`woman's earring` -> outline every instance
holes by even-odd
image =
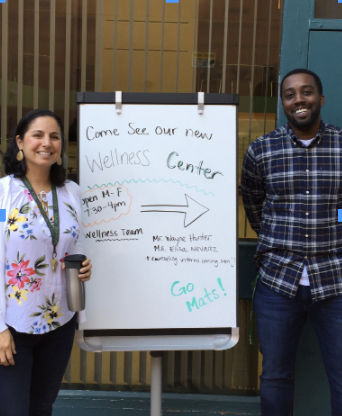
[[[24,155],[22,151],[23,150],[19,150],[17,154],[16,158],[18,161],[22,161],[24,159]]]
[[[61,166],[62,164],[62,159],[60,156],[59,159],[57,161],[57,165]]]

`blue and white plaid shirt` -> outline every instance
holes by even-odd
[[[342,129],[321,122],[319,132],[311,144],[307,148],[297,138],[288,124],[254,141],[248,148],[243,163],[241,187],[246,214],[252,227],[259,236],[255,259],[261,280],[279,293],[291,298],[295,297],[305,264],[307,268],[313,302],[342,294],[342,223],[338,223],[338,209],[342,209]]]

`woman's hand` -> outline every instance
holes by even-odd
[[[15,363],[13,358],[13,354],[16,354],[15,345],[12,335],[9,330],[10,329],[6,329],[6,330],[0,333],[0,365],[8,366],[10,365],[14,365]]]
[[[83,274],[80,274],[78,277],[84,282],[90,280],[91,274],[92,273],[91,270],[92,268],[91,261],[88,257],[82,264],[82,266],[85,266],[79,271]],[[63,261],[62,266],[62,270],[65,270],[65,265]]]

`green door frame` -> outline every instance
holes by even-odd
[[[298,68],[308,68],[309,41],[310,31],[315,30],[342,30],[342,19],[320,19],[314,18],[314,12],[315,0],[284,0],[283,13],[282,33],[281,54],[280,67],[279,84],[284,75],[293,69]],[[277,113],[277,127],[286,124],[286,119],[283,113],[281,100],[279,99]]]

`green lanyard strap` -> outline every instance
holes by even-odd
[[[57,194],[55,185],[52,185],[53,203],[54,225],[52,225],[41,204],[38,198],[29,181],[24,176],[23,181],[27,187],[30,193],[37,205],[46,223],[50,230],[54,249],[53,250],[53,255],[55,258],[57,254],[56,251],[56,247],[58,243],[59,239],[59,222],[58,205]]]
[[[251,308],[250,315],[250,319],[249,338],[249,344],[252,346],[256,345],[255,344],[255,318],[253,308],[254,310],[254,297],[257,285],[258,280],[259,278],[259,274],[257,274],[255,281],[253,290]]]

